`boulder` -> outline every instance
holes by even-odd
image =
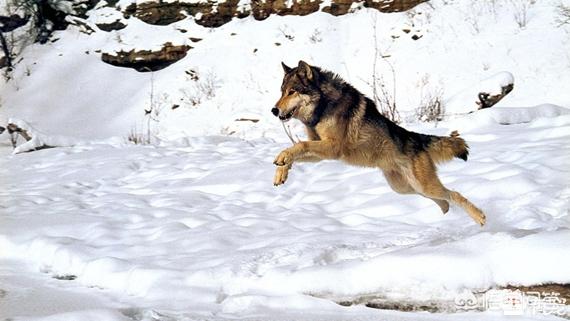
[[[187,45],[176,46],[167,41],[159,51],[141,50],[119,51],[114,54],[108,53],[102,53],[102,61],[115,66],[132,68],[140,72],[144,72],[155,71],[163,69],[185,57],[188,51],[192,48]]]

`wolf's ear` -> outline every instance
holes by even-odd
[[[305,62],[301,60],[300,60],[298,65],[298,69],[297,69],[300,76],[302,76],[308,80],[312,82],[314,78],[314,74],[313,70],[310,65]]]
[[[290,72],[293,69],[289,67],[284,63],[282,61],[281,64],[283,69],[286,74]]]

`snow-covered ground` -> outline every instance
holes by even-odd
[[[0,126],[9,118],[26,120],[40,133],[31,144],[76,145],[13,155],[6,134],[0,135],[0,320],[153,320],[491,320],[504,318],[502,310],[455,312],[457,299],[503,285],[570,284],[570,90],[570,25],[556,26],[558,0],[540,0],[529,7],[526,27],[516,25],[514,1],[429,1],[405,13],[383,14],[366,9],[337,18],[321,12],[305,17],[272,16],[265,20],[237,19],[219,28],[209,29],[196,25],[191,18],[166,26],[150,26],[134,18],[125,20],[117,10],[101,6],[90,12],[87,25],[121,19],[129,25],[124,30],[83,34],[76,25],[55,34],[56,42],[27,47],[8,82],[0,81]],[[273,157],[289,144],[280,123],[269,111],[279,96],[281,61],[293,66],[300,59],[335,71],[370,96],[374,55],[386,55],[377,62],[378,73],[392,94],[394,67],[398,107],[407,120],[425,99],[441,94],[450,117],[437,124],[405,123],[412,130],[441,135],[457,129],[472,147],[469,162],[454,161],[440,167],[440,176],[445,185],[458,190],[486,212],[488,223],[482,228],[456,207],[444,216],[432,202],[417,196],[401,196],[391,191],[378,170],[350,167],[337,162],[295,165],[285,186],[273,188]],[[167,41],[193,46],[184,59],[159,72],[142,73],[101,63],[101,52],[137,49],[157,49]],[[370,309],[360,305],[345,307],[334,302],[364,302],[368,297],[420,307],[436,303],[441,313],[405,312]],[[496,86],[514,78],[514,90],[494,108],[471,113],[478,89],[497,90]],[[127,144],[129,134],[146,134],[149,125],[156,145]],[[558,316],[528,312],[517,320],[558,320]],[[293,122],[292,131],[302,137],[301,127]],[[143,115],[152,106],[152,120]]]
[[[281,132],[270,110],[278,98],[282,75],[281,60],[291,66],[302,60],[334,71],[368,95],[372,95],[373,60],[377,57],[377,77],[381,77],[389,94],[393,94],[393,66],[396,83],[396,101],[402,113],[411,112],[430,96],[442,96],[449,113],[465,112],[466,106],[473,106],[477,93],[464,97],[486,79],[506,70],[514,76],[515,88],[498,106],[531,106],[548,103],[570,107],[570,93],[566,84],[570,83],[570,25],[556,26],[558,0],[537,0],[528,10],[526,27],[520,28],[514,20],[515,9],[510,1],[449,1],[433,0],[404,13],[383,14],[374,10],[362,9],[352,14],[336,17],[321,12],[305,16],[272,16],[261,22],[251,18],[235,19],[219,28],[203,28],[190,18],[165,26],[149,25],[135,18],[124,19],[119,11],[104,6],[90,12],[87,22],[97,31],[96,23],[113,21],[118,18],[128,25],[125,29],[109,32],[98,31],[88,35],[79,27],[71,25],[68,30],[55,33],[56,42],[27,47],[9,83],[0,82],[1,103],[0,118],[14,117],[28,121],[38,129],[53,135],[67,135],[89,139],[113,136],[127,137],[131,131],[145,132],[147,128],[144,111],[153,105],[158,122],[151,121],[151,131],[164,139],[177,137],[230,134],[242,138],[280,138]],[[124,50],[157,50],[165,42],[192,46],[186,57],[165,69],[151,74],[104,64],[100,54]],[[235,120],[243,118],[257,119],[257,123]],[[131,0],[123,0],[118,3],[125,7]],[[198,43],[189,38],[201,38]]]
[[[377,170],[350,167],[337,162],[297,165],[284,187],[272,187],[273,157],[285,144],[266,139],[246,140],[217,136],[193,138],[160,146],[88,144],[0,157],[1,194],[0,243],[3,259],[22,263],[16,270],[2,269],[6,282],[1,317],[45,316],[55,312],[68,314],[52,316],[50,320],[84,320],[92,313],[94,320],[182,320],[230,318],[332,320],[341,319],[409,320],[446,318],[468,320],[501,318],[497,312],[473,312],[448,315],[392,312],[356,307],[343,307],[332,302],[372,294],[402,302],[452,301],[466,290],[483,291],[496,286],[570,282],[570,220],[569,211],[570,114],[566,109],[544,106],[529,109],[489,109],[434,129],[423,126],[420,130],[442,135],[468,121],[482,124],[462,133],[472,147],[469,162],[455,161],[440,168],[443,183],[462,192],[487,213],[488,224],[481,228],[456,207],[444,216],[433,203],[418,196],[401,196],[391,191]],[[46,310],[8,305],[15,296],[46,296],[50,287],[65,303]],[[26,273],[42,280],[40,289],[21,289],[17,286]],[[534,318],[556,319],[538,314]]]

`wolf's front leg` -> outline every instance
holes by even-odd
[[[339,154],[338,148],[335,147],[338,145],[331,141],[310,141],[308,142],[302,142],[298,143],[293,146],[282,151],[278,154],[274,162],[277,167],[274,179],[274,185],[277,186],[283,184],[286,180],[288,176],[288,172],[295,161],[309,161],[313,162],[325,159],[337,159]]]
[[[288,177],[288,173],[291,168],[291,165],[285,165],[283,166],[277,166],[275,173],[274,180],[274,186],[278,186],[284,184]]]
[[[273,163],[277,166],[275,173],[274,180],[274,186],[278,186],[284,184],[288,177],[288,173],[292,166],[293,160],[293,156],[289,148],[280,152],[276,158]]]
[[[291,150],[294,148],[289,148],[280,152],[275,159],[273,163],[277,166],[282,167],[280,166],[290,165],[294,162],[293,161],[294,156]]]

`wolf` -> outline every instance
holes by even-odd
[[[418,194],[434,201],[444,214],[448,212],[450,203],[460,207],[477,223],[483,226],[486,221],[486,216],[481,210],[458,192],[446,188],[440,181],[437,175],[436,164],[450,161],[455,157],[467,161],[469,153],[468,146],[456,131],[445,137],[427,135],[406,130],[388,119],[379,112],[374,102],[335,74],[299,60],[298,66],[292,68],[283,63],[284,76],[281,88],[281,96],[270,112],[284,122],[294,118],[302,122],[306,128],[308,140],[299,142],[279,153],[274,161],[276,168],[273,185],[278,186],[285,183],[289,172],[295,162],[314,162],[322,160],[339,160],[351,165],[380,168],[390,187],[396,192],[402,194]]]

